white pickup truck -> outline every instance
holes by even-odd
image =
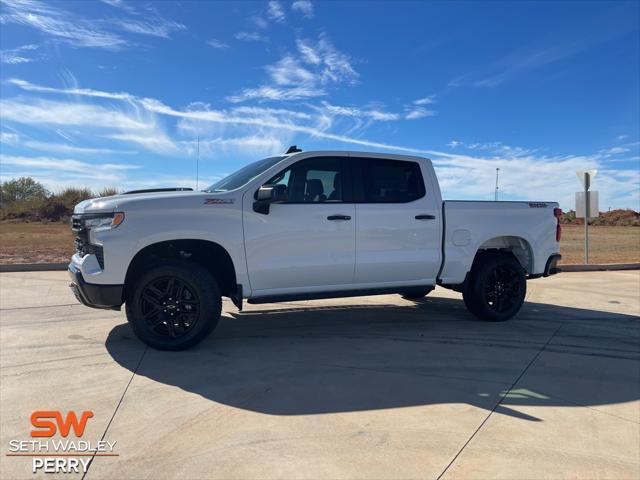
[[[302,152],[293,146],[286,154],[256,161],[201,191],[166,189],[133,192],[85,201],[76,206],[71,228],[77,233],[76,250],[69,266],[71,287],[80,302],[94,308],[119,309],[125,303],[127,318],[138,337],[153,348],[174,350],[185,349],[203,340],[219,322],[222,295],[230,298],[240,310],[244,301],[258,303],[395,293],[410,299],[421,298],[438,285],[462,292],[466,308],[482,320],[503,321],[519,312],[526,294],[526,279],[551,275],[558,271],[561,211],[555,202],[442,201],[439,185],[430,160],[418,157],[371,153],[335,151]]]

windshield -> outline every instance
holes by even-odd
[[[225,192],[236,189],[246,184],[254,178],[286,157],[282,156],[275,156],[266,158],[252,163],[231,174],[208,187],[204,191],[209,193],[220,192]]]

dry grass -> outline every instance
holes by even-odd
[[[68,262],[74,251],[74,236],[68,223],[1,223],[0,228],[0,263],[33,263],[56,262]]]
[[[74,251],[73,236],[68,223],[1,223],[0,228],[0,263],[67,262]],[[590,231],[590,263],[640,262],[640,227],[591,226]],[[566,264],[583,263],[583,226],[564,225],[561,245],[562,263]]]
[[[617,263],[640,262],[640,227],[610,226],[589,226],[589,263]],[[584,226],[570,225],[563,225],[562,230],[561,251],[563,264],[584,264]]]

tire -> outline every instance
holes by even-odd
[[[421,288],[413,290],[407,291],[401,294],[402,298],[408,300],[417,300],[422,298],[429,294],[434,288],[432,286],[427,288]]]
[[[464,303],[469,311],[482,320],[495,322],[508,320],[517,314],[521,308],[526,295],[526,280],[525,271],[517,260],[510,255],[498,253],[487,253],[478,259],[472,268],[467,286],[463,294]]]
[[[192,262],[184,260],[169,261],[151,269],[139,277],[126,301],[126,312],[127,318],[136,336],[150,347],[161,350],[182,350],[190,348],[205,339],[213,330],[219,321],[221,310],[221,295],[216,281],[206,269]]]

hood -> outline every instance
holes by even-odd
[[[239,196],[237,191],[233,194],[229,193],[210,193],[198,191],[156,191],[140,193],[122,194],[113,196],[90,199],[81,202],[74,207],[74,214],[95,213],[108,213],[116,211],[121,211],[145,209],[160,208],[169,210],[176,208],[192,207],[203,205],[207,198],[229,198],[231,203],[235,203],[234,198]]]

